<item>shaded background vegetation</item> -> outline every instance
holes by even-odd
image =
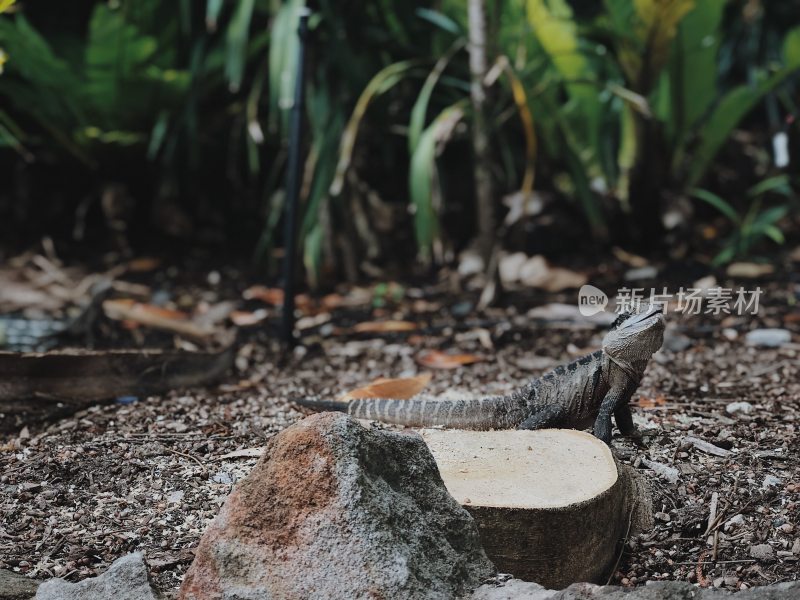
[[[470,101],[469,22],[466,3],[450,1],[408,3],[311,2],[300,245],[306,279],[312,286],[373,275],[381,270],[447,263],[477,235],[475,168],[488,173],[503,246],[549,254],[584,252],[618,244],[644,252],[667,252],[678,258],[700,249],[718,264],[763,253],[796,229],[797,73],[800,62],[800,3],[747,0],[517,0],[476,2],[486,20],[486,119],[477,119]],[[80,1],[59,4],[0,0],[0,43],[3,72],[0,76],[0,227],[5,248],[21,248],[47,233],[75,253],[113,250],[124,253],[202,246],[252,258],[264,274],[277,275],[289,114],[297,62],[297,20],[303,1],[223,0],[160,2],[154,0]],[[490,145],[489,159],[476,166],[470,132],[484,126]]]

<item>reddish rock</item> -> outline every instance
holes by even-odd
[[[251,474],[236,487],[200,541],[195,560],[185,578],[179,594],[180,600],[303,598],[452,598],[467,594],[494,570],[481,548],[476,526],[469,515],[446,491],[431,453],[418,435],[364,428],[351,417],[338,413],[323,413],[309,417],[273,438]]]

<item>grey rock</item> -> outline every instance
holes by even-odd
[[[740,527],[745,524],[745,517],[741,514],[737,514],[732,517],[725,522],[723,526],[723,531],[727,532]]]
[[[37,600],[159,600],[162,596],[151,586],[142,553],[132,553],[124,556],[116,560],[105,573],[99,576],[74,583],[58,578],[43,582],[39,587],[35,597]]]
[[[485,584],[479,587],[471,596],[471,600],[549,600],[556,592],[545,588],[537,583],[523,581],[518,579],[505,579],[497,578],[493,581]]]
[[[653,582],[647,585],[633,588],[627,588],[615,586],[603,586],[586,583],[576,583],[563,590],[556,592],[529,587],[523,582],[511,580],[503,583],[484,585],[476,591],[470,600],[797,600],[800,596],[800,582],[789,582],[754,588],[733,593],[723,589],[706,589],[684,582]],[[509,594],[501,595],[503,590],[518,591],[518,595]]]
[[[791,342],[791,334],[788,330],[773,328],[751,330],[746,335],[746,343],[751,346],[772,347],[779,347]]]
[[[250,474],[239,482],[200,541],[194,561],[185,577],[178,597],[183,600],[295,598],[313,599],[346,598],[450,599],[470,593],[495,571],[481,546],[477,526],[467,511],[458,504],[446,490],[431,452],[419,435],[365,428],[350,416],[339,413],[320,413],[304,419],[271,439],[263,455]]]
[[[726,405],[726,412],[733,415],[738,414],[748,414],[752,413],[754,409],[753,405],[749,402],[743,401],[736,402],[732,402]]]
[[[768,544],[758,544],[750,547],[750,556],[755,559],[760,560],[768,561],[774,559],[774,551],[772,547]]]
[[[0,600],[30,600],[35,594],[40,582],[9,570],[0,569]]]
[[[762,489],[767,489],[771,487],[776,487],[781,485],[781,480],[779,477],[769,474],[764,477],[762,484]]]

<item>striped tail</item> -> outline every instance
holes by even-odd
[[[514,428],[528,416],[529,409],[524,401],[513,396],[480,398],[478,399],[457,400],[428,398],[396,399],[373,398],[359,399],[341,402],[310,398],[297,401],[299,405],[318,410],[330,410],[346,412],[355,417],[414,427],[428,427],[439,426],[450,428],[475,430],[508,429]]]

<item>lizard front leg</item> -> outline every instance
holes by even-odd
[[[623,436],[635,436],[637,433],[633,420],[630,406],[627,401],[618,405],[614,412],[614,418],[617,426]]]
[[[613,413],[617,418],[617,423],[621,431],[625,428],[633,429],[632,417],[627,403],[636,388],[635,384],[628,377],[622,385],[613,387],[608,391],[601,404],[594,426],[593,434],[610,446],[612,429],[611,418]],[[619,415],[622,415],[621,421]]]
[[[633,443],[640,447],[647,447],[644,443],[642,433],[634,426],[630,405],[627,401],[618,406],[614,413],[614,419],[619,430],[622,435],[630,438]]]

